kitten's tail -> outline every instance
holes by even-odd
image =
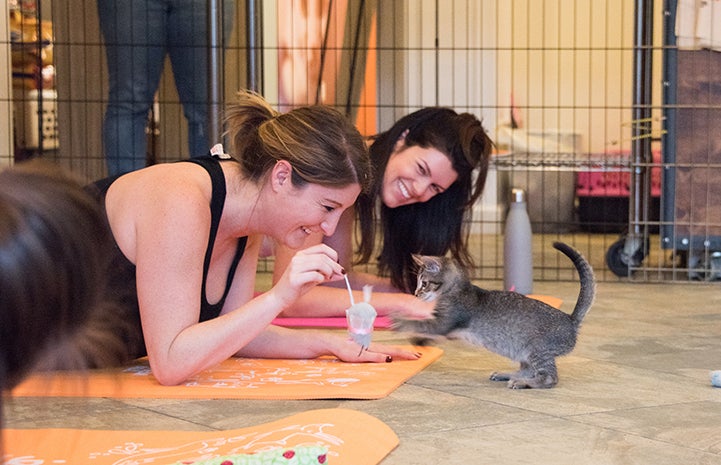
[[[572,247],[562,242],[554,242],[553,247],[562,252],[571,259],[579,274],[580,280],[580,290],[576,305],[571,315],[577,328],[580,325],[585,316],[590,309],[594,301],[596,284],[593,270],[591,266],[581,253]]]

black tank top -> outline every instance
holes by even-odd
[[[214,304],[210,304],[207,300],[206,289],[207,277],[215,241],[223,209],[227,191],[224,174],[220,165],[220,160],[211,156],[187,159],[186,161],[195,163],[206,169],[210,175],[212,183],[212,193],[210,206],[211,212],[211,223],[207,248],[204,261],[201,294],[201,304],[200,321],[206,321],[218,317],[221,311],[231,287],[233,277],[244,252],[247,241],[247,235],[239,239],[235,255],[231,264],[227,278],[224,292],[220,300]]]
[[[200,322],[209,320],[219,316],[231,287],[233,278],[238,265],[243,255],[247,242],[247,236],[239,238],[236,252],[230,266],[223,295],[218,302],[212,304],[208,302],[206,294],[206,284],[211,258],[227,192],[224,174],[220,165],[222,161],[212,156],[205,156],[179,161],[196,163],[208,171],[212,184],[212,193],[210,205],[211,215],[211,222],[207,247],[204,260],[200,306]],[[110,286],[116,301],[120,302],[126,311],[130,311],[136,327],[140,330],[139,309],[137,294],[135,266],[124,256],[116,244],[115,250],[116,256],[112,263]],[[104,210],[105,200],[105,194],[114,181],[122,175],[101,179],[87,188],[97,198]]]

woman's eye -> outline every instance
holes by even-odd
[[[326,205],[323,205],[323,208],[329,213],[334,211],[335,209],[335,207]]]
[[[427,175],[427,171],[425,167],[421,164],[418,164],[418,170],[420,174],[424,176]]]

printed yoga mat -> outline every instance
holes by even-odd
[[[376,465],[398,445],[398,437],[387,425],[376,418],[362,412],[346,409],[322,409],[308,411],[262,425],[235,430],[204,432],[170,431],[112,431],[68,429],[9,429],[4,431],[5,463],[123,465],[151,464],[166,465],[178,462],[191,462],[229,455],[256,453],[279,448],[290,449],[296,447],[319,446],[327,449],[325,463],[351,465]]]
[[[82,372],[54,372],[33,375],[12,391],[13,396],[105,397],[118,398],[266,399],[376,399],[384,397],[441,356],[442,350],[436,347],[408,347],[422,354],[420,359],[411,361],[395,360],[391,363],[345,363],[331,357],[306,360],[288,360],[231,358],[214,368],[200,373],[183,384],[176,386],[164,386],[158,383],[151,374],[147,359],[141,359],[129,367],[109,370]]]

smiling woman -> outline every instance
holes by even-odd
[[[374,284],[373,305],[380,314],[396,313],[406,317],[425,318],[431,314],[434,304],[421,301],[409,293],[415,286],[415,275],[412,254],[441,255],[448,253],[468,267],[472,264],[467,244],[469,217],[472,205],[482,194],[493,144],[479,120],[473,115],[438,106],[419,110],[400,119],[388,130],[374,137],[370,150],[376,178],[371,188],[361,193],[354,207],[342,215],[335,233],[310,237],[305,245],[323,242],[338,251],[341,263],[349,272],[350,280],[360,299],[360,290],[364,284]],[[341,316],[345,310],[340,289],[335,289],[337,283],[327,283],[310,291],[283,314],[287,316]],[[353,263],[369,263],[380,243],[378,262],[381,277],[351,270]],[[287,247],[277,246],[274,279],[279,279],[293,254]],[[357,227],[360,232],[358,250],[353,250],[353,238]],[[382,230],[381,240],[377,241],[378,229]]]
[[[445,191],[458,179],[458,173],[454,170],[450,158],[435,147],[405,146],[405,138],[409,131],[405,131],[395,144],[394,151],[394,156],[390,158],[386,167],[382,182],[381,195],[383,204],[389,208],[394,208],[415,203],[426,202],[436,195]]]
[[[374,216],[377,195],[381,195],[380,221],[383,231],[381,252],[378,258],[380,273],[389,273],[391,286],[408,293],[416,287],[416,275],[411,254],[442,255],[449,253],[467,267],[472,265],[467,240],[471,208],[483,193],[493,143],[478,118],[468,113],[457,113],[450,108],[430,107],[414,112],[400,119],[387,131],[377,136],[371,147],[371,157],[377,173],[384,173],[369,194],[359,196],[358,205],[362,234],[360,249],[361,262],[368,262],[375,247],[375,230],[378,223]],[[425,160],[434,159],[435,163],[419,170],[435,180],[435,194],[395,207],[386,203],[383,191],[399,164],[412,165],[414,161],[422,166]]]
[[[163,384],[175,384],[234,355],[261,357],[310,358],[332,354],[343,360],[385,362],[388,357],[415,358],[415,354],[391,347],[375,346],[359,354],[357,345],[339,336],[320,334],[310,337],[304,332],[268,326],[273,319],[316,284],[341,279],[344,272],[335,250],[323,243],[295,253],[284,273],[269,292],[254,298],[254,281],[259,251],[264,235],[290,247],[299,247],[311,233],[333,234],[342,214],[371,183],[371,168],[364,141],[352,124],[341,114],[326,106],[302,107],[283,114],[276,112],[257,94],[242,91],[225,116],[231,147],[227,156],[219,145],[213,148],[210,156],[154,166],[96,182],[93,187],[104,209],[117,246],[113,280],[114,297],[121,301],[134,330],[123,335],[128,342],[128,358],[147,354],[153,374]]]
[[[302,247],[307,237],[314,233],[329,235],[333,234],[343,211],[354,203],[361,190],[358,184],[352,183],[344,187],[327,187],[312,183],[294,184],[291,180],[295,171],[289,162],[281,161],[276,168],[279,187],[287,186],[275,200],[274,205],[277,211],[288,213],[281,215],[275,215],[270,219],[276,222],[272,227],[277,236],[284,231],[289,231],[281,240],[290,247],[297,248]]]

